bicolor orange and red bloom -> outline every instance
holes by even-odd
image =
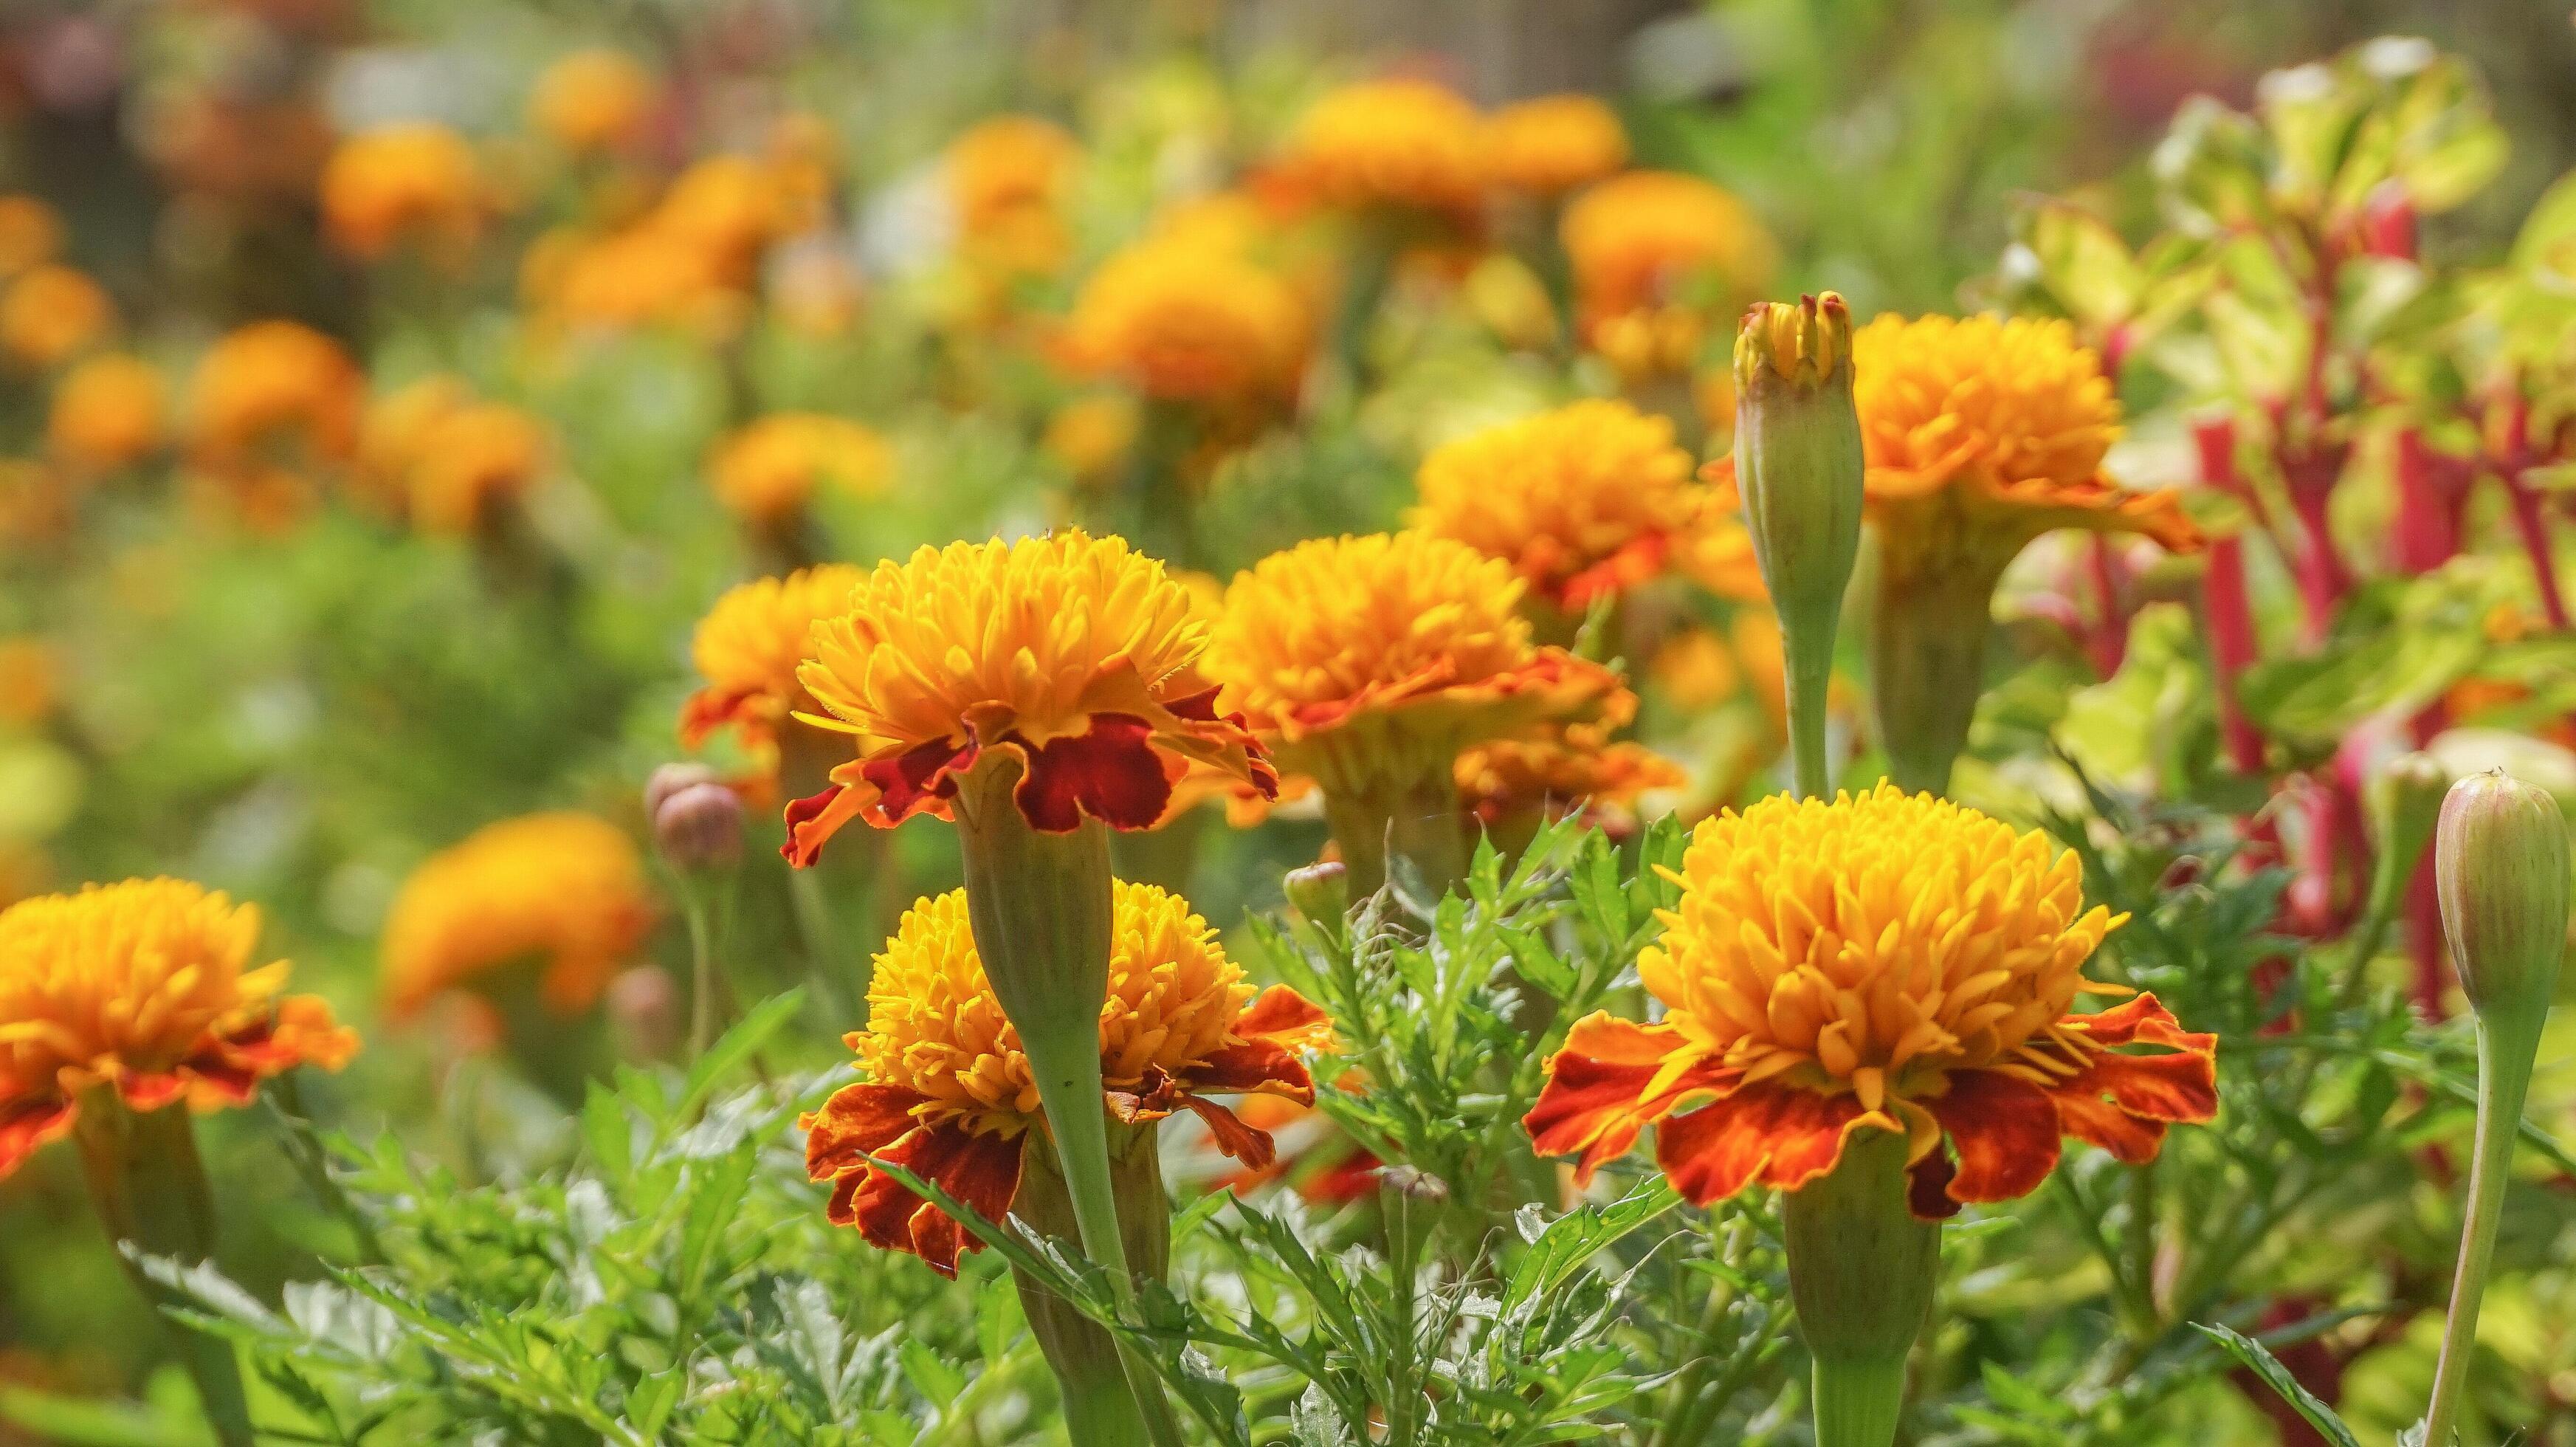
[[[1582,192],[1566,209],[1559,232],[1574,275],[1581,329],[1588,343],[1628,374],[1688,371],[1712,318],[1726,318],[1744,298],[1759,294],[1777,266],[1777,246],[1752,212],[1731,193],[1697,176],[1640,170],[1617,176]]]
[[[364,401],[364,376],[337,342],[302,323],[276,320],[248,324],[219,339],[199,361],[189,391],[187,427],[191,451],[202,465],[220,468],[264,462],[302,463],[343,461],[354,453]]]
[[[1627,164],[1630,151],[1627,134],[1615,111],[1595,97],[1575,92],[1537,97],[1502,107],[1484,121],[1483,139],[1487,168],[1496,185],[1541,197],[1554,197],[1614,175]]]
[[[1622,1154],[1653,1124],[1662,1172],[1691,1201],[1711,1203],[1757,1183],[1793,1191],[1833,1169],[1852,1133],[1873,1127],[1908,1137],[1914,1214],[1938,1219],[1964,1203],[2009,1200],[2037,1188],[2054,1168],[2068,1134],[2134,1164],[2154,1158],[2170,1124],[2205,1122],[2215,1115],[2214,1036],[2187,1031],[2149,994],[2094,1015],[2069,1013],[2077,996],[2132,993],[2082,976],[2086,960],[2125,918],[2082,903],[2080,862],[2048,841],[1944,800],[1886,785],[1829,802],[1780,796],[1701,822],[1683,859],[1678,907],[1662,914],[1667,933],[1640,955],[1640,976],[1665,1013],[1647,1025],[1598,1012],[1575,1025],[1525,1123],[1542,1154],[1576,1156],[1579,1179]]]
[[[751,524],[772,525],[801,511],[820,487],[828,485],[855,495],[871,495],[883,489],[893,470],[893,452],[881,434],[858,422],[825,414],[793,412],[764,416],[727,435],[713,449],[707,467],[711,487],[727,510]]]
[[[1473,106],[1449,88],[1429,80],[1398,77],[1347,84],[1321,95],[1296,121],[1274,159],[1277,179],[1292,191],[1331,207],[1351,209],[1385,206],[1452,214],[1470,212],[1481,204],[1487,182],[1481,121]]]
[[[1007,1019],[984,972],[962,889],[916,902],[875,962],[867,1027],[846,1037],[868,1079],[843,1088],[803,1120],[811,1179],[833,1183],[827,1216],[883,1248],[917,1255],[945,1276],[980,1243],[955,1220],[871,1165],[874,1156],[937,1184],[992,1223],[1006,1220],[1021,1181],[1025,1150],[1044,1125],[1038,1089],[1017,1028]],[[1152,885],[1115,883],[1108,994],[1098,1014],[1104,1112],[1119,1123],[1144,1126],[1185,1109],[1201,1117],[1224,1152],[1256,1168],[1272,1162],[1272,1140],[1211,1096],[1274,1096],[1310,1105],[1315,1087],[1303,1055],[1330,1043],[1330,1024],[1320,1009],[1282,985],[1256,993],[1209,926],[1183,899]]]
[[[22,366],[40,369],[60,365],[105,338],[116,327],[117,313],[113,300],[94,278],[70,265],[48,264],[35,267],[12,279],[0,294],[0,350]]]
[[[405,880],[388,917],[382,940],[382,980],[387,1010],[395,1016],[407,1016],[438,994],[515,964],[532,963],[541,969],[537,991],[548,1008],[569,1016],[589,1007],[648,934],[656,914],[637,849],[624,832],[590,814],[555,812],[516,817],[487,826],[424,862]]]
[[[1598,598],[1618,595],[1662,573],[1675,548],[1693,537],[1708,506],[1707,489],[1694,480],[1691,455],[1675,443],[1672,422],[1617,400],[1587,400],[1466,435],[1431,451],[1416,474],[1421,503],[1410,516],[1412,526],[1507,561],[1537,600],[1556,610],[1579,612]]]
[[[817,623],[799,680],[827,712],[808,721],[858,738],[866,752],[832,770],[832,788],[788,807],[788,858],[808,865],[829,837],[852,818],[887,828],[918,812],[947,817],[960,780],[989,751],[1009,756],[1020,770],[1013,800],[1032,828],[1065,833],[1094,818],[1120,829],[1144,829],[1162,818],[1176,784],[1193,765],[1219,770],[1266,795],[1276,793],[1277,777],[1242,719],[1217,712],[1216,690],[1197,670],[1208,633],[1185,586],[1123,540],[1070,530],[1041,538],[922,548],[904,562],[885,561],[854,591],[843,613]]]
[[[1508,564],[1452,539],[1409,531],[1311,540],[1267,558],[1232,581],[1209,643],[1207,669],[1225,686],[1225,705],[1238,709],[1289,770],[1311,777],[1330,795],[1356,797],[1378,792],[1388,780],[1448,779],[1457,754],[1473,743],[1525,736],[1542,725],[1596,719],[1627,696],[1615,673],[1558,648],[1538,646],[1518,608],[1525,586]]]
[[[46,426],[47,447],[51,456],[69,470],[85,474],[111,473],[149,458],[165,441],[168,408],[167,385],[158,367],[122,352],[90,357],[64,374],[50,398]]]
[[[463,137],[442,124],[414,122],[381,126],[342,140],[326,163],[319,186],[324,223],[335,246],[366,261],[381,258],[403,243],[413,243],[440,260],[453,261],[476,240],[485,222],[488,203],[475,152]]]
[[[189,882],[159,877],[22,900],[0,911],[0,1179],[9,1175],[35,1148],[72,1130],[85,1092],[104,1088],[133,1111],[148,1112],[182,1102],[199,1111],[248,1104],[262,1080],[306,1062],[337,1070],[356,1052],[358,1041],[318,996],[284,994],[291,967],[285,960],[248,968],[259,931],[259,910]]]
[[[659,87],[652,73],[626,52],[608,49],[587,49],[566,54],[548,65],[538,78],[528,104],[529,121],[535,129],[566,150],[584,154],[628,148],[643,139],[659,99]]]
[[[1284,278],[1238,249],[1182,234],[1139,242],[1110,257],[1085,283],[1066,322],[1064,356],[1077,370],[1117,378],[1149,399],[1218,405],[1294,393],[1312,332],[1303,300]]]
[[[795,713],[819,709],[798,678],[798,669],[810,656],[809,641],[815,622],[843,613],[866,573],[851,564],[826,564],[735,586],[720,597],[698,624],[692,642],[692,659],[705,683],[683,706],[679,722],[679,742],[694,749],[719,727],[734,726],[744,747],[756,755],[774,755],[780,731]]]

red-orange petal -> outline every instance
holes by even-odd
[[[721,689],[711,686],[696,691],[684,702],[677,724],[678,740],[683,747],[695,748],[719,727],[748,717],[752,712],[751,705],[761,696],[757,690]]]
[[[1123,713],[1094,714],[1085,733],[1054,738],[1042,746],[1032,746],[1015,734],[1008,738],[1025,756],[1026,766],[1013,797],[1030,826],[1044,832],[1071,833],[1089,815],[1121,830],[1146,829],[1159,820],[1170,799],[1174,782],[1184,766],[1182,761],[1153,747],[1154,730],[1148,720]]]
[[[1242,1162],[1253,1171],[1267,1170],[1276,1160],[1275,1141],[1269,1133],[1246,1124],[1230,1110],[1219,1104],[1193,1096],[1183,1098],[1182,1104],[1199,1116],[1209,1129],[1212,1141],[1224,1154]]]
[[[2108,1047],[2138,1043],[2153,1044],[2205,1055],[2215,1052],[2215,1035],[2186,1031],[2152,993],[2140,993],[2112,1009],[2094,1014],[2071,1016],[2062,1023],[2083,1033],[2097,1045]]]
[[[1996,1071],[1971,1069],[1950,1072],[1945,1095],[1920,1102],[1947,1131],[1957,1150],[1957,1170],[1946,1186],[1947,1195],[1960,1202],[1990,1202],[2017,1199],[2042,1185],[2059,1160],[2061,1128],[2057,1109],[2048,1092],[2023,1079]]]
[[[1687,1200],[1703,1205],[1732,1196],[1755,1182],[1791,1191],[1832,1170],[1840,1158],[1844,1139],[1865,1113],[1856,1097],[1846,1092],[1830,1095],[1768,1081],[1743,1088],[1691,1113],[1665,1120],[1658,1128],[1658,1160],[1668,1180]]]
[[[1254,1093],[1276,1095],[1310,1105],[1314,1098],[1314,1082],[1300,1052],[1325,1046],[1330,1040],[1330,1020],[1324,1011],[1286,986],[1271,986],[1247,1006],[1233,1029],[1238,1041],[1224,1046],[1184,1073],[1180,1083],[1188,1093]]]
[[[76,1123],[77,1107],[75,1100],[65,1097],[21,1099],[0,1105],[0,1181],[9,1177],[34,1151],[50,1141],[68,1134]]]
[[[828,1098],[820,1110],[806,1114],[799,1123],[808,1133],[806,1153],[810,1179],[819,1181],[866,1167],[865,1156],[882,1151],[917,1125],[914,1109],[928,1100],[925,1095],[901,1086],[864,1081],[845,1086]]]
[[[1576,1178],[1586,1184],[1601,1165],[1627,1152],[1645,1126],[1663,1118],[1686,1093],[1723,1088],[1735,1075],[1716,1066],[1698,1067],[1670,1088],[1648,1094],[1657,1074],[1684,1042],[1678,1032],[1667,1026],[1638,1024],[1600,1012],[1577,1022],[1548,1068],[1547,1082],[1522,1123],[1540,1156],[1578,1154]]]
[[[952,1121],[913,1130],[874,1155],[939,1186],[992,1222],[1006,1218],[1021,1174],[1023,1138],[996,1134],[976,1135]],[[958,1252],[980,1249],[980,1243],[938,1208],[882,1172],[870,1169],[843,1206],[843,1191],[837,1186],[831,1220],[856,1226],[865,1240],[886,1249],[919,1255],[940,1274],[954,1277]],[[860,1172],[845,1173],[840,1186]]]

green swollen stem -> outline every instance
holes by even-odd
[[[1827,628],[1821,637],[1804,628],[1784,632],[1786,710],[1794,792],[1801,797],[1827,798],[1831,785],[1826,733],[1829,691],[1834,649],[1834,630]]]
[[[2469,1181],[2464,1232],[2423,1441],[2430,1447],[2450,1447],[2474,1349],[2477,1323],[2494,1249],[2515,1146],[2545,1015],[2526,1012],[2501,1028],[2482,1017],[2476,1024],[2480,1077],[2474,1156]]]

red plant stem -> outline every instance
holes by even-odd
[[[2410,954],[2413,965],[2413,995],[2420,1013],[2429,1021],[2440,1021],[2447,1014],[2445,999],[2449,978],[2446,951],[2433,869],[2433,851],[2425,850],[2410,878],[2406,900]]]
[[[2394,545],[2395,562],[2402,571],[2416,575],[2437,569],[2459,553],[2460,495],[2463,490],[2450,474],[2463,470],[2428,447],[2419,429],[2411,426],[2399,430],[2395,446],[2395,476],[2398,498]]]
[[[2516,526],[2531,563],[2544,614],[2553,630],[2565,630],[2569,625],[2569,615],[2559,587],[2547,525],[2538,492],[2523,481],[2523,469],[2517,466],[2503,475]]]
[[[2124,662],[2130,614],[2123,604],[2122,571],[2110,537],[2097,533],[2090,538],[2089,566],[2099,603],[2099,618],[2091,634],[2089,650],[2098,675],[2107,680],[2117,673]]]
[[[2281,461],[2292,505],[2304,533],[2293,570],[2302,601],[2308,641],[2323,643],[2339,604],[2352,587],[2352,578],[2334,547],[2328,517],[2332,491],[2341,469],[2341,449],[2335,449],[2324,455],[2284,456]]]
[[[2213,539],[2208,547],[2203,582],[2204,604],[2225,740],[2231,764],[2241,775],[2258,776],[2264,772],[2264,742],[2259,730],[2245,717],[2237,700],[2237,680],[2257,658],[2257,638],[2248,595],[2241,538],[2232,535]],[[2242,498],[2246,495],[2234,461],[2235,428],[2231,420],[2222,418],[2200,422],[2194,430],[2203,478],[2209,484]]]

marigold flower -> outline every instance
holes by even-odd
[[[402,241],[418,242],[442,259],[452,259],[473,244],[483,226],[486,201],[478,163],[470,144],[453,130],[435,123],[402,123],[379,127],[342,140],[325,164],[319,187],[324,224],[335,245],[359,259],[380,259]]]
[[[649,931],[655,914],[637,850],[624,832],[590,815],[555,811],[491,823],[423,863],[405,881],[388,916],[382,939],[384,995],[389,1014],[410,1015],[438,993],[523,960],[540,964],[539,996],[550,1009],[569,1016],[588,1008]]]
[[[827,564],[735,586],[720,597],[697,626],[692,643],[692,659],[705,684],[684,703],[678,726],[681,744],[695,748],[717,728],[731,724],[754,753],[774,752],[780,731],[793,713],[819,708],[798,678],[815,622],[842,613],[867,575],[854,565]]]
[[[71,1131],[85,1090],[104,1086],[135,1112],[150,1112],[183,1100],[198,1111],[248,1104],[261,1080],[306,1062],[337,1070],[359,1043],[318,996],[282,994],[291,968],[285,961],[245,969],[259,931],[259,911],[185,880],[136,880],[23,900],[0,912],[0,1179],[7,1176],[38,1146]]]
[[[1508,561],[1538,599],[1556,610],[1579,612],[1599,597],[1617,595],[1658,575],[1677,544],[1694,530],[1707,504],[1687,452],[1675,444],[1672,422],[1616,400],[1587,400],[1466,435],[1431,451],[1416,476],[1422,503],[1408,518],[1416,529],[1466,543],[1485,554]]]
[[[158,367],[130,355],[111,353],[86,359],[65,374],[50,398],[46,428],[47,443],[50,454],[70,470],[93,474],[111,473],[133,465],[155,453],[164,441],[168,403],[166,383]]]
[[[1077,141],[1059,125],[1033,116],[1001,115],[981,121],[955,137],[942,157],[945,188],[954,213],[958,240],[967,259],[1010,273],[1044,274],[1062,266],[1072,242],[1062,214],[1083,155]]]
[[[1624,174],[1588,189],[1569,205],[1559,226],[1580,302],[1580,321],[1587,340],[1629,370],[1685,370],[1684,341],[1694,351],[1708,316],[1728,313],[1740,299],[1761,292],[1778,264],[1775,243],[1751,212],[1734,195],[1696,176],[1643,170]]]
[[[719,441],[708,463],[711,486],[726,508],[749,523],[771,525],[802,511],[818,487],[827,483],[853,494],[870,495],[883,490],[894,466],[891,448],[877,432],[855,421],[823,414],[781,413],[760,418]]]
[[[820,1111],[803,1116],[810,1176],[834,1184],[827,1216],[883,1248],[915,1254],[952,1277],[959,1253],[981,1247],[955,1220],[870,1166],[876,1156],[933,1181],[992,1222],[1006,1219],[1020,1186],[1025,1148],[1042,1119],[1038,1086],[1019,1037],[994,995],[970,928],[966,892],[959,890],[915,903],[875,962],[867,1027],[846,1037],[868,1079],[835,1092]],[[1208,1097],[1221,1094],[1270,1095],[1309,1105],[1315,1088],[1301,1054],[1328,1044],[1331,1025],[1319,1009],[1282,985],[1257,994],[1225,953],[1214,929],[1179,897],[1152,885],[1116,883],[1108,995],[1098,1014],[1104,1112],[1117,1122],[1141,1126],[1185,1109],[1200,1116],[1227,1154],[1258,1168],[1272,1161],[1272,1139]]]
[[[19,274],[0,295],[0,347],[14,360],[29,367],[48,368],[64,362],[104,337],[116,325],[116,307],[106,291],[87,274],[66,265],[46,264]]]
[[[368,409],[362,432],[359,457],[370,482],[421,530],[452,535],[471,534],[489,524],[499,506],[521,495],[543,475],[553,453],[550,436],[541,421],[516,407],[476,399],[458,378],[436,374],[405,386]]]
[[[54,649],[43,639],[34,635],[0,636],[0,724],[29,728],[50,718],[58,702],[60,690],[60,666]]]
[[[1059,408],[1049,420],[1040,445],[1047,455],[1060,464],[1078,485],[1093,487],[1106,485],[1136,441],[1140,426],[1139,407],[1132,397],[1111,393],[1076,399]]]
[[[1136,243],[1108,259],[1084,284],[1065,327],[1064,354],[1078,369],[1116,376],[1150,399],[1213,404],[1293,392],[1307,350],[1310,329],[1303,301],[1285,279],[1237,250],[1196,241],[1157,239]]]
[[[1484,121],[1483,140],[1490,176],[1501,186],[1543,197],[1554,197],[1615,174],[1626,165],[1629,155],[1628,137],[1615,111],[1596,98],[1576,92],[1538,97],[1503,107]]]
[[[216,467],[282,457],[298,461],[340,461],[353,455],[363,406],[364,377],[336,341],[304,325],[288,321],[263,321],[240,327],[215,343],[199,362],[190,387],[187,426],[191,445],[201,462]]]
[[[2151,994],[2097,1015],[2068,1014],[2076,995],[2128,992],[2083,979],[2082,965],[2124,917],[2082,907],[2080,863],[2045,840],[1946,801],[1885,785],[1828,802],[1777,796],[1701,823],[1683,860],[1679,906],[1662,914],[1668,932],[1640,956],[1641,978],[1666,1011],[1653,1025],[1596,1014],[1575,1025],[1525,1123],[1542,1154],[1576,1154],[1579,1179],[1626,1151],[1646,1125],[1659,1124],[1658,1163],[1677,1189],[1696,1203],[1715,1201],[1756,1183],[1793,1191],[1833,1170],[1853,1132],[1872,1126],[1908,1137],[1916,1216],[1946,1217],[1961,1203],[2009,1200],[2035,1189],[2056,1165],[2062,1134],[2098,1145],[2130,1164],[2154,1158],[2169,1123],[2205,1122],[2216,1112],[2212,1036],[2184,1031]],[[2162,1047],[2165,1054],[2122,1053],[2132,1043]]]
[[[529,100],[529,120],[534,128],[565,149],[578,153],[609,151],[631,146],[643,137],[659,98],[656,79],[641,63],[623,52],[609,49],[587,49],[566,54],[550,64],[539,77]]]
[[[1428,79],[1388,78],[1340,86],[1317,99],[1294,124],[1276,159],[1280,172],[1292,185],[1328,205],[1351,208],[1385,205],[1446,212],[1469,211],[1481,202],[1486,181],[1482,125],[1474,107],[1450,89]]]
[[[719,258],[686,236],[648,223],[602,237],[561,236],[553,245],[532,246],[524,260],[524,281],[531,298],[570,324],[615,328],[670,321],[719,333],[731,324],[741,305],[741,295]]]
[[[1148,827],[1161,817],[1175,784],[1193,763],[1219,768],[1269,794],[1277,778],[1240,718],[1217,714],[1214,689],[1196,670],[1207,637],[1186,588],[1123,541],[1069,530],[1049,537],[921,549],[904,563],[882,562],[853,594],[846,612],[818,623],[800,680],[830,714],[810,721],[863,739],[867,752],[833,770],[833,788],[789,807],[788,857],[802,865],[850,818],[888,827],[919,811],[947,818],[960,779],[988,749],[1012,754],[1022,770],[1014,801],[1032,828],[1050,832],[1074,831],[1087,816],[1126,830]]]
[[[1463,810],[1497,836],[1517,835],[1536,822],[1580,813],[1618,834],[1634,827],[1636,806],[1647,793],[1684,787],[1690,778],[1680,766],[1640,743],[1611,741],[1601,725],[1575,725],[1526,740],[1500,740],[1471,747],[1460,754],[1453,769]]]
[[[808,227],[814,218],[774,167],[746,156],[715,156],[696,162],[675,179],[651,217],[651,226],[695,244],[716,261],[721,274],[738,283],[748,283],[763,249]]]
[[[57,213],[43,201],[24,195],[0,195],[0,279],[10,278],[53,259],[59,253],[63,239],[63,226]]]

